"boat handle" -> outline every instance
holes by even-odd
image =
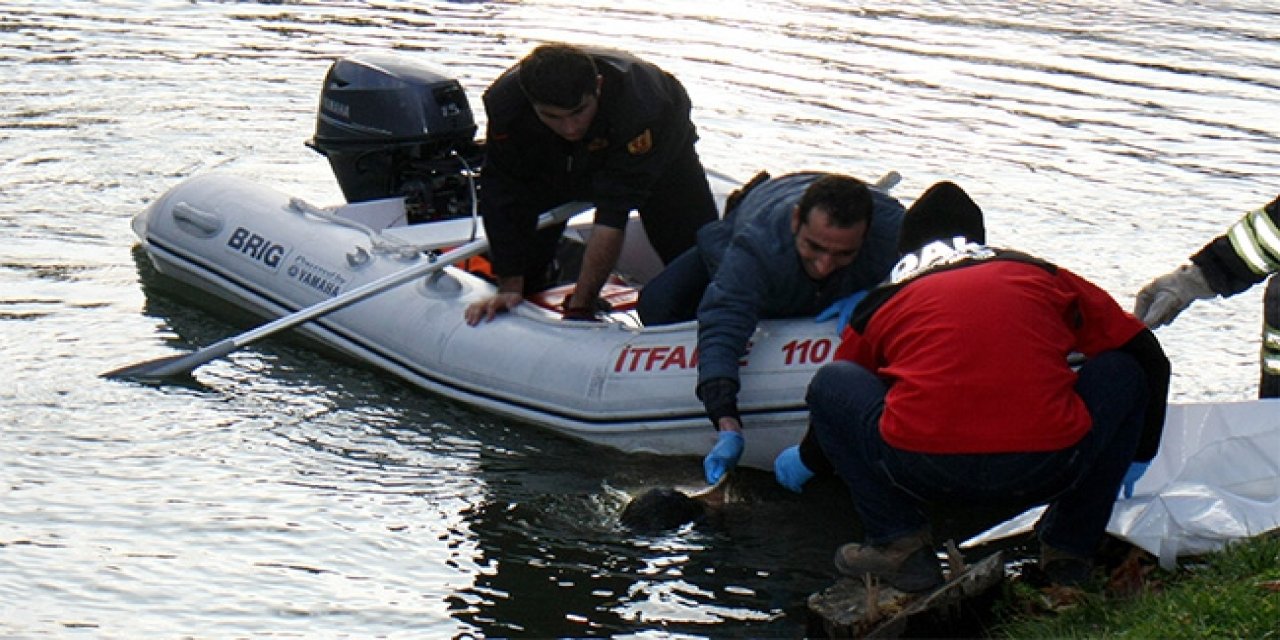
[[[355,250],[346,254],[346,259],[350,267],[359,267],[368,263],[371,257],[370,253],[363,247],[357,246]]]
[[[172,216],[176,221],[194,229],[197,235],[211,237],[217,234],[223,226],[223,218],[218,214],[200,210],[184,201],[176,204],[172,209]],[[184,226],[180,224],[180,229]],[[186,229],[191,232],[191,228]]]

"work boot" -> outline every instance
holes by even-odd
[[[1039,566],[1041,571],[1052,585],[1071,587],[1079,587],[1088,581],[1092,573],[1092,562],[1089,557],[1081,556],[1052,547],[1042,542]]]
[[[885,545],[866,545],[854,543],[845,544],[839,548],[835,557],[835,566],[841,574],[856,578],[869,574],[886,582],[897,590],[908,593],[927,591],[943,584],[944,580],[940,562],[932,547],[932,542],[926,530],[897,539]]]

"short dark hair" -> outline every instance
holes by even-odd
[[[561,43],[550,43],[538,46],[521,60],[518,66],[518,80],[525,95],[533,104],[544,104],[560,108],[571,109],[582,103],[584,96],[595,94],[598,72],[595,63],[590,55],[578,47]]]
[[[798,204],[799,218],[802,224],[808,222],[809,212],[816,207],[822,207],[827,213],[832,224],[837,227],[846,228],[861,222],[870,223],[873,207],[873,200],[867,185],[859,179],[839,174],[829,174],[821,177],[810,184],[803,194]]]

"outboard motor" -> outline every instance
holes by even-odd
[[[462,85],[433,68],[389,55],[365,54],[338,60],[329,68],[321,94],[315,135],[306,145],[326,156],[346,199],[352,203],[392,197],[405,197],[409,223],[470,215],[476,194],[474,184],[483,159],[483,148],[474,140],[477,129]]]

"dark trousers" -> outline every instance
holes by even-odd
[[[654,185],[648,198],[638,209],[646,236],[665,266],[696,244],[696,232],[704,225],[719,218],[716,206],[705,172],[691,140],[684,150]],[[571,272],[565,272],[556,260],[565,226],[560,225],[539,231],[529,252],[528,267],[524,275],[526,296],[558,283],[576,279],[576,261]],[[576,198],[563,198],[563,202]]]
[[[1264,321],[1260,359],[1260,373],[1259,398],[1273,398],[1280,397],[1280,278],[1272,276],[1268,281],[1264,295]]]
[[[639,318],[645,326],[665,325],[695,319],[700,302],[712,278],[696,245],[671,262],[641,290],[636,310]]]
[[[695,245],[697,231],[704,225],[718,218],[717,208],[703,167],[692,141],[653,187],[648,199],[638,209],[643,226],[651,244],[664,264],[668,264]]]
[[[869,544],[883,544],[929,526],[922,507],[931,503],[1022,508],[1048,503],[1049,507],[1036,527],[1042,542],[1060,550],[1084,556],[1092,554],[1102,539],[1124,475],[1133,458],[1141,432],[1146,393],[1145,377],[1135,358],[1116,351],[1101,354],[1081,367],[1076,387],[1093,420],[1091,430],[1076,444],[1055,452],[967,454],[928,454],[895,449],[882,439],[879,427],[887,388],[878,377],[857,364],[841,361],[822,366],[811,383],[807,394],[813,431],[822,449],[849,488]]]

